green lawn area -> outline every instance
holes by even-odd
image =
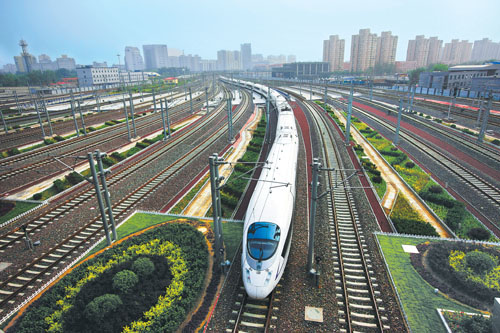
[[[379,241],[389,268],[392,275],[404,309],[408,317],[410,327],[413,332],[447,332],[441,322],[437,313],[436,308],[441,308],[459,311],[479,312],[469,307],[460,304],[439,294],[434,294],[434,288],[425,281],[416,271],[410,263],[410,254],[403,251],[402,245],[417,245],[428,240],[424,239],[381,235],[376,235]]]
[[[39,205],[41,205],[36,203],[20,202],[15,202],[15,207],[4,215],[0,216],[0,223],[3,223]]]
[[[129,219],[117,229],[117,233],[118,239],[120,239],[143,229],[165,222],[177,219],[179,217],[142,213],[137,213]],[[232,261],[241,241],[243,229],[243,223],[227,222],[223,222],[223,236],[226,247],[227,254],[227,258]],[[89,254],[90,255],[102,249],[106,246],[106,241],[103,241],[92,250]],[[213,229],[213,222],[210,222],[210,225]]]

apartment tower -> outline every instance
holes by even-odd
[[[330,66],[330,71],[339,71],[343,70],[343,66],[345,49],[345,39],[339,39],[339,35],[331,35],[328,40],[324,40],[323,45],[323,62],[328,62]]]

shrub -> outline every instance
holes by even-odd
[[[115,161],[109,157],[107,156],[105,157],[103,157],[102,160],[103,164],[107,167],[109,167],[115,164]]]
[[[416,165],[412,162],[410,161],[405,163],[405,167],[409,169],[411,169]]]
[[[52,138],[58,142],[66,140],[63,138],[65,137],[63,137],[59,135],[55,136],[54,138]]]
[[[61,179],[58,179],[54,181],[53,184],[54,187],[58,193],[64,191],[66,189],[66,185],[64,183]]]
[[[22,127],[19,125],[15,125],[14,124],[13,129],[19,129]]]
[[[84,180],[84,179],[85,178],[78,173],[76,172],[72,172],[66,176],[66,180],[72,185],[75,185]]]
[[[453,200],[449,198],[442,195],[432,193],[424,190],[419,193],[420,197],[425,200],[448,208],[452,208],[455,204],[455,200]]]
[[[378,176],[374,176],[372,179],[373,182],[378,184],[382,182],[382,177]]]
[[[36,193],[33,195],[33,199],[36,200],[41,200],[42,198],[42,193]]]
[[[431,116],[427,115],[424,117],[427,119],[431,119]]]
[[[15,202],[0,201],[0,216],[2,216],[9,212],[10,211],[16,206]]]
[[[119,153],[117,152],[113,152],[111,155],[112,158],[118,161],[121,161],[125,159],[125,157]]]
[[[465,258],[466,265],[471,268],[474,272],[478,274],[483,275],[487,273],[493,269],[497,264],[493,258],[487,253],[480,251],[477,250],[466,253]]]
[[[137,147],[142,149],[145,148],[149,146],[149,144],[144,142],[137,142],[136,144],[136,148]]]
[[[473,228],[468,231],[467,236],[472,239],[484,241],[488,240],[490,237],[490,232],[485,229],[481,228]]]
[[[499,145],[500,147],[500,140],[498,139],[494,139],[491,143],[495,145]]]
[[[107,121],[106,120],[105,125],[110,126],[116,125],[115,124],[115,122],[111,121]]]
[[[85,317],[89,320],[97,322],[101,322],[106,317],[120,306],[122,305],[122,301],[118,295],[110,294],[104,294],[104,295],[97,297],[89,303],[87,305],[85,309]]]
[[[464,205],[460,202],[455,202],[452,208],[448,210],[447,214],[444,221],[453,231],[456,231],[460,226],[465,217],[466,213]]]
[[[87,128],[87,131],[91,132],[96,131],[96,128],[91,126]]]
[[[18,148],[12,148],[11,150],[10,148],[7,152],[8,156],[13,156],[21,153]]]
[[[450,127],[455,129],[456,127],[456,125],[455,124],[451,124]]]
[[[130,291],[138,282],[139,280],[137,276],[133,271],[127,270],[123,270],[119,272],[113,277],[113,288],[122,292],[122,293],[126,293]]]
[[[52,144],[56,142],[55,140],[51,138],[46,138],[48,139],[44,139],[44,144],[48,145]]]
[[[421,221],[413,219],[398,218],[394,217],[392,220],[396,229],[399,233],[415,235],[432,236],[439,236],[439,235],[431,224]]]
[[[442,187],[438,185],[434,185],[430,186],[428,190],[429,190],[429,192],[437,194],[442,193],[443,191]]]
[[[134,272],[140,277],[145,277],[151,274],[152,274],[155,269],[154,263],[148,258],[147,257],[143,257],[136,260],[135,260],[131,267]]]

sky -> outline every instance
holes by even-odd
[[[353,0],[349,1],[327,0],[254,0],[250,1],[232,0],[98,0],[0,0],[0,66],[13,62],[13,56],[20,54],[19,39],[27,40],[29,52],[37,56],[43,53],[47,54],[54,60],[63,53],[75,58],[77,64],[90,64],[94,61],[107,61],[109,65],[118,63],[117,53],[121,55],[123,65],[124,46],[137,46],[142,51],[143,44],[166,44],[171,47],[183,50],[185,54],[197,54],[206,59],[215,59],[218,49],[239,50],[241,43],[252,43],[252,53],[296,55],[298,61],[321,61],[323,40],[330,35],[337,35],[346,40],[345,61],[349,60],[351,36],[358,33],[359,29],[370,28],[373,34],[389,30],[398,37],[396,60],[405,60],[408,41],[418,35],[437,36],[446,43],[453,39],[478,40],[486,37],[500,43],[500,0],[476,0],[472,1],[454,0]]]

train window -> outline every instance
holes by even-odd
[[[281,232],[279,226],[270,222],[256,222],[249,226],[247,237],[247,242],[248,252],[253,259],[260,261],[266,260],[273,256],[278,246]]]

